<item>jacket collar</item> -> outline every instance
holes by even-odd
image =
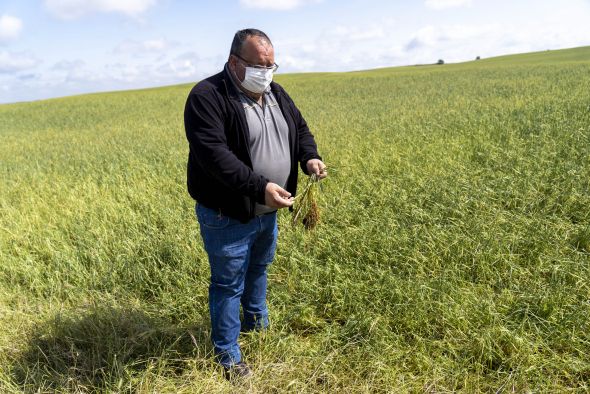
[[[223,74],[222,72],[223,77],[222,79],[225,86],[227,96],[232,99],[239,100],[239,92],[238,88],[233,80],[227,63],[226,63],[224,67]]]

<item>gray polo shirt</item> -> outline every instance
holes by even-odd
[[[250,137],[250,150],[254,173],[265,176],[269,181],[277,184],[285,188],[291,167],[289,145],[289,132],[287,124],[274,95],[269,88],[263,93],[262,106],[241,91],[232,78],[230,78],[239,92],[239,96],[244,109],[248,125]],[[272,212],[277,209],[256,203],[256,215]],[[226,72],[231,73],[226,63]]]

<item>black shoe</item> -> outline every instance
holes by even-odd
[[[229,367],[224,367],[224,375],[226,379],[231,381],[235,379],[242,379],[250,377],[253,373],[249,366],[241,361]]]

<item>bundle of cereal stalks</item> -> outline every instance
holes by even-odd
[[[302,192],[295,198],[296,202],[293,212],[292,224],[294,226],[301,222],[306,230],[313,230],[318,224],[320,217],[320,212],[316,200],[316,196],[319,179],[314,173],[309,178],[307,183]]]

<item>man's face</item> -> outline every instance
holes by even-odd
[[[244,81],[245,73],[245,68],[249,65],[254,65],[268,67],[272,67],[274,64],[274,50],[271,44],[266,40],[260,37],[253,36],[249,36],[244,43],[241,54],[240,55],[241,59],[231,54],[228,61],[230,70],[236,75],[240,82]]]

